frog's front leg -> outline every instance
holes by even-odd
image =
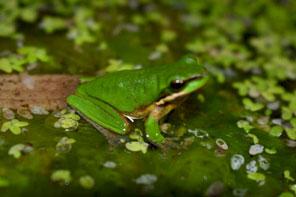
[[[147,138],[153,143],[160,144],[164,142],[165,140],[165,139],[161,133],[160,127],[159,124],[159,120],[169,113],[172,110],[177,106],[173,104],[167,104],[165,105],[156,106],[150,113],[148,117],[145,122],[145,131],[147,135]]]
[[[127,120],[117,112],[114,108],[107,104],[97,99],[95,99],[86,95],[72,95],[67,98],[68,104],[75,109],[88,121],[106,137],[108,141],[114,143],[115,141],[119,141],[119,136],[114,133],[125,134],[128,130],[129,125]],[[107,130],[115,131],[113,133]]]

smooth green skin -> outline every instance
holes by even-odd
[[[119,134],[125,134],[128,130],[128,123],[123,115],[128,114],[157,102],[162,96],[171,94],[182,91],[187,95],[195,91],[205,85],[208,79],[206,71],[202,65],[198,64],[197,60],[191,56],[185,56],[174,64],[156,66],[135,70],[127,70],[110,73],[83,84],[78,87],[74,95],[70,95],[67,99],[68,104],[95,123]],[[145,126],[145,131],[148,139],[154,143],[161,143],[165,140],[160,131],[158,120],[151,114],[146,117]],[[175,90],[171,87],[171,81],[180,80],[184,81],[188,80],[181,89]],[[198,78],[191,80],[198,75]]]

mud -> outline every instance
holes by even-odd
[[[63,75],[0,75],[0,107],[4,107],[12,109],[29,108],[35,106],[39,106],[44,108],[48,110],[55,110],[63,108],[66,106],[66,97],[75,91],[76,88],[79,83],[79,79],[77,76]]]

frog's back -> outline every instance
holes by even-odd
[[[147,74],[147,70],[143,69],[139,70],[135,70],[121,71],[107,74],[94,80],[80,86],[89,96],[95,97],[111,105],[120,111],[127,112],[131,112],[135,110],[140,107],[148,105],[152,102],[158,99],[158,98],[161,93],[163,88],[161,87],[158,75],[154,74]]]

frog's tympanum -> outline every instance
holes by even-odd
[[[136,70],[128,70],[115,72],[106,74],[91,81],[83,84],[78,87],[74,95],[70,95],[67,99],[68,104],[80,113],[84,117],[94,124],[119,134],[126,134],[130,129],[130,123],[135,119],[143,119],[145,122],[145,132],[148,139],[151,143],[159,144],[163,143],[165,139],[161,132],[159,125],[159,121],[182,102],[190,94],[204,86],[208,79],[207,73],[203,66],[199,64],[195,58],[191,56],[186,56],[174,64],[154,66]]]

